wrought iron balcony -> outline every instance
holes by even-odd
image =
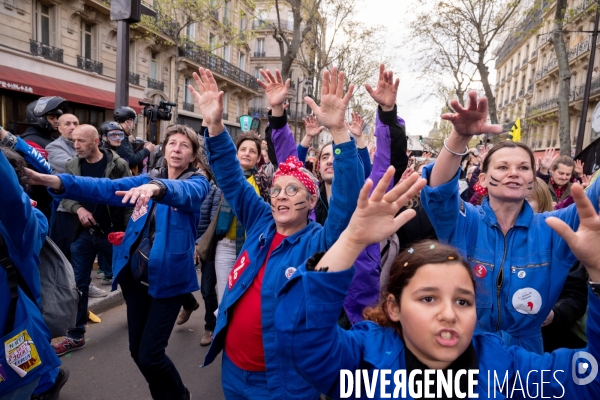
[[[528,85],[527,89],[527,93],[529,93],[533,92],[534,85],[533,84],[529,84],[531,85]]]
[[[164,91],[164,82],[159,81],[151,78],[148,78],[148,82],[147,87],[153,89]]]
[[[523,96],[524,94],[524,89],[521,89],[518,94],[518,96],[519,98]]]
[[[191,112],[194,112],[194,105],[193,103],[189,103],[183,102],[183,110]]]
[[[251,75],[223,59],[218,57],[211,53],[207,52],[196,45],[191,44],[179,49],[179,55],[202,65],[203,66],[209,68],[214,73],[220,74],[251,89],[251,90],[258,91],[258,84],[255,78]]]
[[[228,113],[223,113],[223,120],[227,120],[225,121],[229,120],[229,118]]]
[[[519,67],[518,62],[514,69],[514,73],[516,73],[519,69]]]
[[[526,56],[523,60],[521,65],[522,67],[526,65],[528,61],[528,59]]]
[[[46,45],[40,42],[30,39],[30,53],[36,56],[40,56],[46,59],[58,62],[63,63],[63,50],[49,45]]]
[[[129,72],[129,83],[132,84],[139,85],[140,83],[140,75],[132,72]]]
[[[531,53],[531,59],[532,59],[536,57],[538,53],[537,49],[535,50]]]
[[[100,62],[83,57],[79,55],[77,57],[77,67],[83,70],[101,75],[103,72],[103,64]]]
[[[254,52],[254,57],[259,58],[266,57],[266,53],[264,52]]]
[[[515,101],[516,99],[516,95],[513,94],[511,97],[511,102]]]

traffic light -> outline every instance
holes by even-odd
[[[423,143],[423,138],[421,134],[419,137],[419,142],[422,143]]]

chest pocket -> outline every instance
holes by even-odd
[[[474,255],[468,255],[467,260],[472,269],[476,285],[476,308],[491,308],[493,301],[493,292],[495,289],[494,273],[495,269],[494,262],[494,258],[492,253],[487,251],[474,250],[472,252],[469,248],[469,253]]]
[[[550,266],[551,254],[548,252],[530,254],[527,259],[521,258],[511,258],[510,265],[507,306],[509,310],[525,315],[532,319],[536,319],[548,300],[551,283],[550,280]]]

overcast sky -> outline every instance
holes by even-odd
[[[417,81],[415,76],[410,71],[410,49],[401,47],[403,39],[409,32],[407,27],[411,19],[410,10],[412,5],[417,4],[423,5],[420,0],[363,0],[360,5],[360,19],[367,23],[384,25],[388,31],[388,37],[385,44],[381,44],[389,51],[396,49],[394,53],[396,60],[393,70],[401,79],[397,103],[399,115],[406,121],[407,131],[409,135],[426,135],[431,130],[434,121],[439,120],[442,104],[437,100],[420,101],[416,102],[412,100],[419,95],[431,92],[431,88],[421,81]]]

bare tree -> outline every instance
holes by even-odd
[[[477,68],[478,74],[487,98],[488,98],[490,119],[492,123],[498,123],[495,99],[489,80],[489,69],[487,65],[491,58],[490,49],[498,35],[509,22],[515,13],[521,0],[457,0],[452,2],[444,1],[437,2],[432,13],[440,17],[436,29],[451,38],[457,27],[461,27],[458,44],[463,47],[467,60]]]

